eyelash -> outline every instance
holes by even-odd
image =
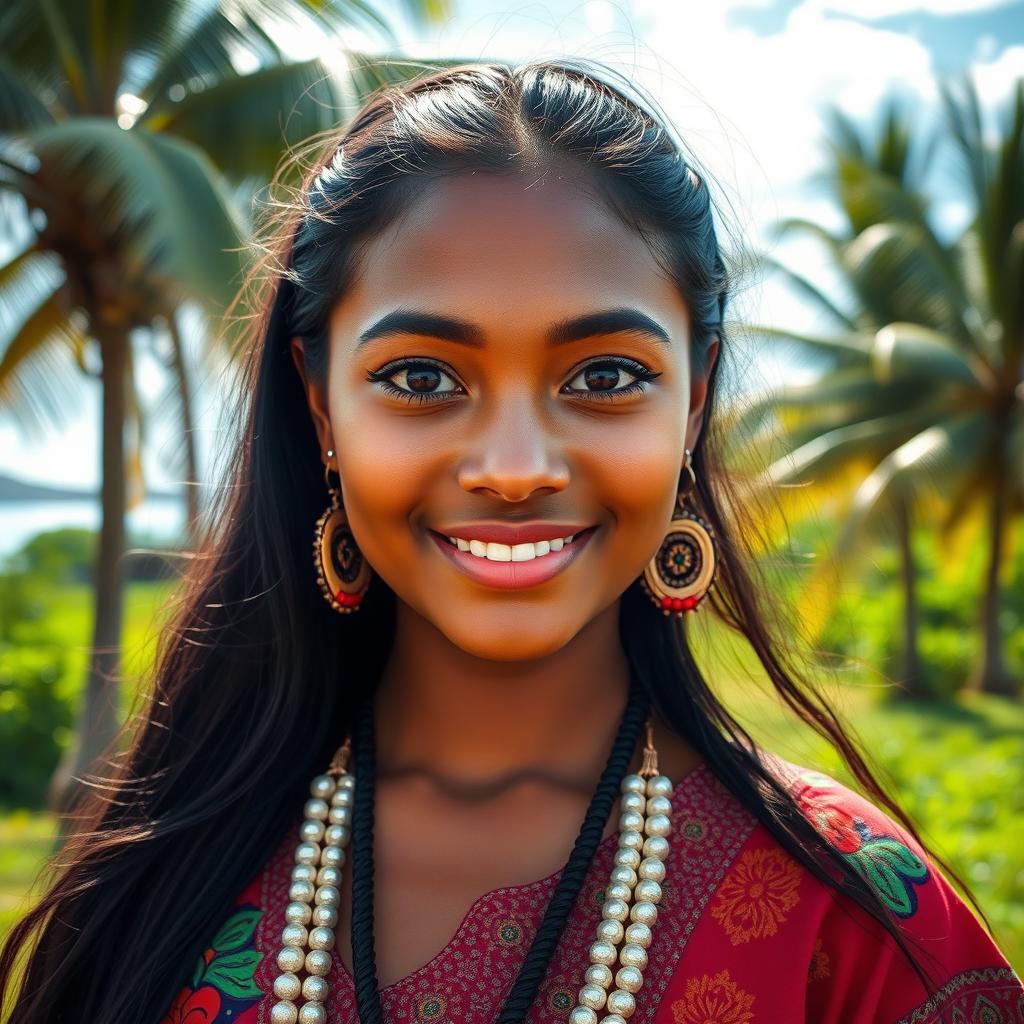
[[[405,399],[409,402],[417,401],[421,403],[437,400],[448,400],[457,396],[458,392],[411,392],[392,383],[389,378],[404,370],[424,366],[436,368],[440,372],[450,376],[441,364],[428,359],[406,359],[394,362],[377,371],[369,371],[365,379],[369,382],[377,382],[384,392]],[[639,362],[626,357],[604,357],[586,365],[572,377],[592,367],[613,367],[625,370],[638,379],[631,383],[609,392],[576,390],[569,393],[586,399],[611,400],[645,390],[648,383],[661,376],[661,372],[653,372]]]

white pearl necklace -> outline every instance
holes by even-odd
[[[658,773],[650,720],[641,773],[625,775],[621,783],[619,843],[609,881],[587,968],[569,1024],[623,1024],[636,1010],[636,994],[641,988],[665,876],[671,828],[672,780]],[[277,1000],[271,1011],[271,1024],[326,1024],[327,976],[331,968],[340,899],[341,873],[351,832],[355,777],[347,771],[350,739],[336,753],[327,774],[314,777],[297,848],[277,963],[280,970],[272,987]],[[308,975],[301,982],[297,973],[304,968]],[[300,995],[305,1000],[301,1006],[295,1004]]]

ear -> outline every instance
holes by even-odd
[[[705,407],[708,391],[709,380],[718,357],[720,346],[720,339],[717,335],[709,347],[707,361],[707,369],[705,373],[691,379],[690,411],[688,415],[686,435],[686,447],[692,451],[700,435],[703,425]]]
[[[307,375],[303,342],[300,337],[292,337],[290,344],[291,354],[305,391],[309,410],[317,436],[322,456],[329,450],[336,448],[331,427],[328,405],[325,389]]]

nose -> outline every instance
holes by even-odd
[[[522,395],[503,404],[500,412],[474,433],[474,442],[460,464],[458,475],[460,485],[468,492],[486,492],[510,502],[522,501],[538,493],[553,493],[563,490],[569,484],[569,468],[564,455],[562,442],[553,434],[535,403],[535,396]]]

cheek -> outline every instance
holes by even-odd
[[[624,418],[604,433],[600,446],[591,449],[585,471],[595,487],[595,499],[610,510],[615,519],[610,540],[615,554],[607,560],[609,565],[633,566],[646,562],[656,551],[661,542],[671,517],[682,464],[683,437],[666,422],[638,416],[632,424]]]
[[[417,557],[410,521],[446,471],[450,452],[426,426],[425,419],[415,424],[408,418],[368,401],[359,401],[358,392],[336,388],[332,391],[331,422],[341,475],[343,501],[357,542],[374,569],[390,583],[395,575],[391,566],[408,566],[410,559]]]

